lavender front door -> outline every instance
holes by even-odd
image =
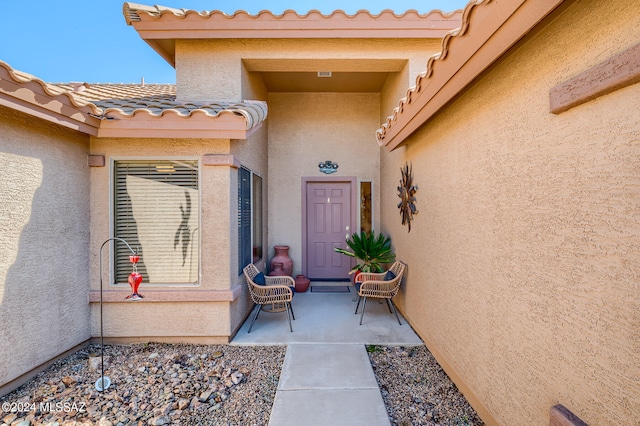
[[[346,235],[351,233],[353,182],[319,181],[306,183],[306,244],[307,274],[310,279],[348,279],[351,266],[351,258],[333,251],[335,247],[346,247],[345,240]]]

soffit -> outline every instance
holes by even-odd
[[[500,2],[489,0],[477,0],[469,3],[463,12],[461,28],[446,35],[443,39],[441,52],[428,59],[426,71],[417,77],[415,86],[409,88],[406,95],[377,132],[378,144],[392,150],[404,142],[411,134],[430,120],[444,107],[548,15],[561,4],[573,0],[504,0]]]
[[[408,61],[404,59],[287,59],[252,58],[242,60],[247,71],[260,74],[268,92],[334,92],[357,93],[380,93],[390,73],[402,72]],[[318,71],[331,72],[331,77],[318,77]]]
[[[331,77],[318,77],[316,72],[262,72],[261,75],[267,91],[272,92],[331,92],[354,93],[377,93],[381,92],[385,82],[389,73],[383,72],[362,72],[350,73],[332,72]]]
[[[175,65],[175,39],[245,39],[249,38],[322,39],[348,38],[353,39],[404,39],[411,38],[426,39],[441,38],[450,31],[461,26],[462,10],[446,14],[437,9],[423,15],[412,9],[399,15],[388,9],[376,15],[362,9],[352,16],[339,9],[326,16],[315,9],[303,15],[289,9],[280,15],[264,10],[254,16],[242,10],[230,15],[220,11],[201,11],[171,8],[160,6],[149,6],[126,2],[123,6],[123,14],[128,25],[133,26],[143,39],[174,67]]]

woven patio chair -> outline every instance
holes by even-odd
[[[249,334],[261,310],[262,310],[270,305],[271,309],[264,309],[273,312],[278,312],[286,310],[289,322],[290,331],[293,332],[291,318],[295,319],[291,304],[295,282],[293,278],[288,276],[266,276],[259,271],[253,264],[249,264],[243,270],[252,300],[257,306],[256,311],[248,331]]]
[[[355,314],[357,314],[361,300],[364,299],[363,307],[360,322],[361,326],[366,306],[367,298],[372,298],[383,299],[387,302],[390,312],[394,313],[400,325],[402,324],[395,308],[391,300],[397,293],[401,284],[405,268],[405,264],[401,262],[397,261],[386,272],[378,273],[361,273],[355,278],[355,283],[359,296]]]

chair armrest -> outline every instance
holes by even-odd
[[[393,279],[388,281],[378,280],[373,280],[365,281],[360,285],[359,294],[360,296],[375,297],[393,297],[397,293],[402,277],[398,276]]]
[[[266,286],[252,284],[252,291],[257,303],[264,303],[287,302],[291,301],[293,296],[293,292],[289,286],[283,285],[264,285]]]
[[[272,286],[276,285],[287,286],[295,286],[295,281],[292,277],[288,276],[265,276],[266,287],[267,286]]]
[[[362,272],[356,277],[355,282],[361,282],[373,280],[381,280],[385,276],[386,272],[378,273],[366,272]]]

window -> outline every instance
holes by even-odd
[[[253,227],[253,239],[252,243],[253,255],[253,263],[254,263],[263,258],[263,246],[262,239],[263,241],[262,200],[262,178],[255,174],[253,174],[252,187],[252,197],[253,215],[252,219]]]
[[[147,161],[115,161],[114,166],[114,236],[125,240],[141,257],[137,267],[145,282],[155,284],[192,284],[198,282],[199,270],[199,227],[200,215],[198,181],[198,162],[190,160],[165,160]],[[126,245],[116,240],[115,247],[115,283],[126,283],[132,268],[129,259],[130,252]]]
[[[360,232],[371,232],[373,227],[372,212],[373,202],[372,198],[373,192],[372,188],[373,184],[371,181],[360,181]]]
[[[263,231],[262,216],[262,178],[245,168],[240,168],[238,176],[238,226],[239,258],[239,275],[244,267],[250,263],[255,263],[263,257],[263,246],[262,235]]]

